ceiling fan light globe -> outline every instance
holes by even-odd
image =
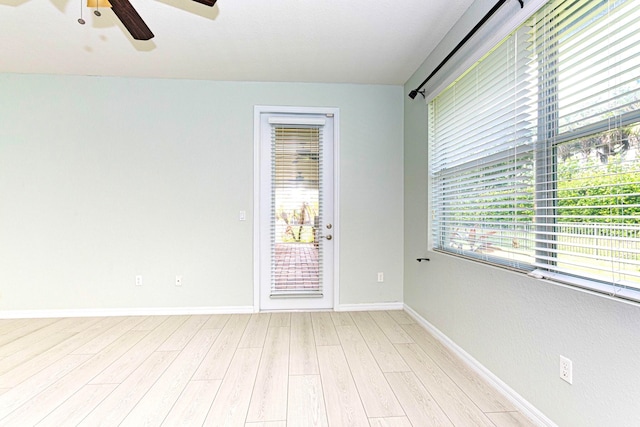
[[[109,8],[111,7],[111,3],[107,0],[87,0],[87,7],[92,8],[99,8],[97,7],[104,8]]]

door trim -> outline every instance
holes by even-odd
[[[262,113],[273,114],[333,114],[334,131],[333,138],[333,225],[334,244],[333,251],[333,311],[339,306],[339,244],[340,240],[339,193],[340,164],[339,137],[340,133],[339,108],[331,107],[303,107],[281,106],[268,106],[256,105],[254,109],[254,169],[253,232],[253,273],[254,289],[253,304],[254,312],[260,312],[260,199],[260,168],[261,128],[260,117]]]

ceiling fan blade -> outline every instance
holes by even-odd
[[[135,40],[148,40],[154,37],[154,35],[146,24],[128,0],[109,0],[112,6],[113,11],[125,27],[130,33]]]
[[[217,0],[193,0],[195,1],[202,4],[207,6],[212,7],[214,6]]]

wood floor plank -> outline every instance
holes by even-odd
[[[145,331],[143,330],[149,331],[157,328],[161,324],[167,320],[171,316],[161,316],[155,315],[157,316],[148,316],[142,319],[142,321],[132,328],[132,330]]]
[[[261,359],[246,420],[247,422],[268,421],[277,421],[286,419],[287,411],[288,367],[289,359],[290,327],[275,327],[268,329],[267,339],[262,351]]]
[[[202,329],[223,329],[226,324],[231,317],[231,314],[214,314],[209,316],[209,318],[205,324],[203,325]]]
[[[313,327],[314,335],[316,342],[316,346],[332,346],[340,344],[330,312],[311,312],[311,318]]]
[[[493,426],[491,422],[485,415],[474,403],[424,351],[416,344],[395,344],[398,350],[407,363],[454,425]]]
[[[336,328],[344,353],[364,407],[368,417],[378,418],[387,417],[404,416],[405,414],[384,376],[356,326],[337,326]]]
[[[328,426],[328,422],[326,412],[322,389],[321,379],[319,375],[300,375],[289,377],[287,421],[289,425],[303,427],[321,427]]]
[[[149,331],[143,338],[90,382],[92,384],[121,383],[134,371],[172,334],[187,320],[187,316],[171,316],[167,318],[153,330]]]
[[[9,393],[18,392],[25,403],[11,415],[16,421],[23,417],[31,417],[41,419],[77,392],[94,377],[117,359],[140,340],[148,332],[144,331],[129,331],[102,351],[95,355],[85,354],[75,354],[69,355],[15,387]],[[47,371],[69,358],[75,358],[84,362],[63,370],[55,375],[47,375]],[[4,395],[0,397],[0,418],[2,415],[1,410],[3,406],[1,402]]]
[[[407,417],[390,417],[388,418],[369,418],[369,420],[371,427],[412,427],[412,424]],[[415,425],[421,425],[420,423]]]
[[[413,340],[391,316],[384,311],[373,311],[369,313],[374,320],[390,341],[394,344],[413,343]]]
[[[287,312],[278,312],[276,313],[271,313],[271,317],[269,327],[291,327],[291,313]]]
[[[341,346],[319,346],[317,350],[325,403],[329,425],[354,427],[369,426],[368,420]]]
[[[127,416],[120,425],[125,426],[160,425],[182,393],[210,349],[220,331],[213,329],[200,330],[177,357],[173,363],[168,367]]]
[[[46,318],[41,319],[16,319],[16,323],[12,321],[4,324],[2,336],[0,334],[0,346],[3,346],[19,338],[24,337],[31,333],[60,320],[61,319]]]
[[[526,417],[518,412],[495,412],[493,413],[486,413],[487,417],[494,423],[496,427],[535,427],[535,424]]]
[[[76,393],[59,406],[37,424],[37,427],[47,427],[76,426],[101,402],[118,386],[115,384],[101,384],[97,385],[87,385],[83,387]]]
[[[349,312],[331,312],[330,314],[335,326],[353,326],[354,322]]]
[[[319,374],[319,370],[314,336],[310,313],[292,313],[291,318],[291,333],[290,352],[289,375],[312,375]]]
[[[203,425],[208,426],[239,426],[244,424],[251,397],[253,385],[260,361],[261,349],[253,348],[237,349],[230,365],[228,371],[224,378]]]
[[[11,331],[24,326],[30,323],[29,319],[23,318],[16,319],[0,319],[0,336]]]
[[[73,351],[73,354],[97,354],[117,340],[145,319],[144,317],[127,317],[113,326],[111,328],[97,336],[84,345]]]
[[[404,427],[421,425],[526,426],[535,425],[514,408],[513,404],[403,311],[376,312],[306,312],[226,315],[0,320],[0,368],[0,426],[114,425],[146,425],[183,426],[200,425],[260,427],[323,426],[331,425]],[[92,384],[97,381],[110,381],[114,384]]]
[[[65,330],[76,333],[84,331],[88,329],[94,328],[96,324],[100,322],[104,318],[98,317],[83,317],[81,318],[73,318],[69,319],[69,326],[65,326],[64,329]]]
[[[52,339],[52,335],[65,335],[69,337],[77,333],[81,326],[85,326],[86,319],[68,319],[64,318],[52,323],[13,340],[1,346],[0,347],[0,357],[9,356],[19,351],[34,347],[44,350],[58,343]]]
[[[251,315],[241,314],[231,316],[231,317],[220,332],[210,350],[205,357],[200,366],[194,375],[192,380],[214,380],[218,379],[222,380],[233,357],[243,333]]]
[[[119,425],[122,421],[142,398],[169,365],[177,356],[178,351],[172,352],[154,352],[136,369],[105,399],[85,418],[82,421],[79,425],[84,427],[105,426],[112,426]]]
[[[71,333],[67,331],[59,331],[51,334],[47,337],[34,345],[25,345],[0,360],[0,375],[5,373],[39,355],[45,353],[71,338],[77,335],[76,333]],[[5,386],[0,381],[0,388]],[[68,354],[67,352],[61,355],[62,356]]]
[[[19,350],[12,351],[11,354],[6,356],[1,363],[0,372],[4,373],[12,368],[21,364],[38,355],[43,353],[60,344],[61,342],[78,335],[78,333],[65,330],[52,332],[41,338],[36,342],[26,344],[21,344]]]
[[[401,326],[412,338],[448,375],[475,403],[483,412],[497,412],[516,411],[515,407],[512,403],[480,377],[473,369],[455,355],[420,325],[414,323]]]
[[[246,422],[245,427],[287,427],[287,422],[285,421],[275,421],[273,422],[263,422],[247,423]]]
[[[173,351],[182,350],[193,337],[209,319],[209,315],[193,315],[188,317],[184,323],[173,333],[167,338],[157,350],[158,351]]]
[[[185,427],[198,426],[202,425],[222,382],[221,380],[206,380],[202,381],[190,381],[168,414],[162,425],[164,427],[175,427],[180,426]]]
[[[0,361],[0,387],[12,387],[27,379],[45,367],[71,353],[76,349],[99,335],[121,321],[121,319],[105,318],[94,326],[62,340],[56,345],[29,358],[25,357],[21,361],[18,356],[23,355],[21,351]],[[65,334],[56,335],[60,338],[65,338]]]
[[[21,407],[31,399],[38,395],[44,390],[64,376],[88,360],[90,356],[86,355],[68,355],[42,370],[27,380],[12,388],[8,391],[0,396],[0,425],[7,425],[6,417]],[[45,417],[46,413],[39,417],[41,418]]]
[[[255,313],[257,314],[252,314],[246,327],[238,346],[238,348],[261,348],[264,344],[271,316],[271,313]]]
[[[408,313],[403,310],[390,310],[385,312],[397,323],[401,325],[407,324],[411,324],[416,323],[415,319],[412,318]]]
[[[377,362],[383,372],[405,372],[411,370],[384,333],[373,320],[369,313],[365,312],[353,312],[352,317],[360,332]]]
[[[398,398],[411,422],[416,425],[453,426],[450,420],[413,372],[402,372],[398,373],[389,373],[385,374],[394,392]]]

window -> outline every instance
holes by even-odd
[[[429,142],[433,248],[567,282],[627,298],[640,299],[640,27],[636,24],[640,18],[640,3],[632,0],[552,0],[429,103]]]

